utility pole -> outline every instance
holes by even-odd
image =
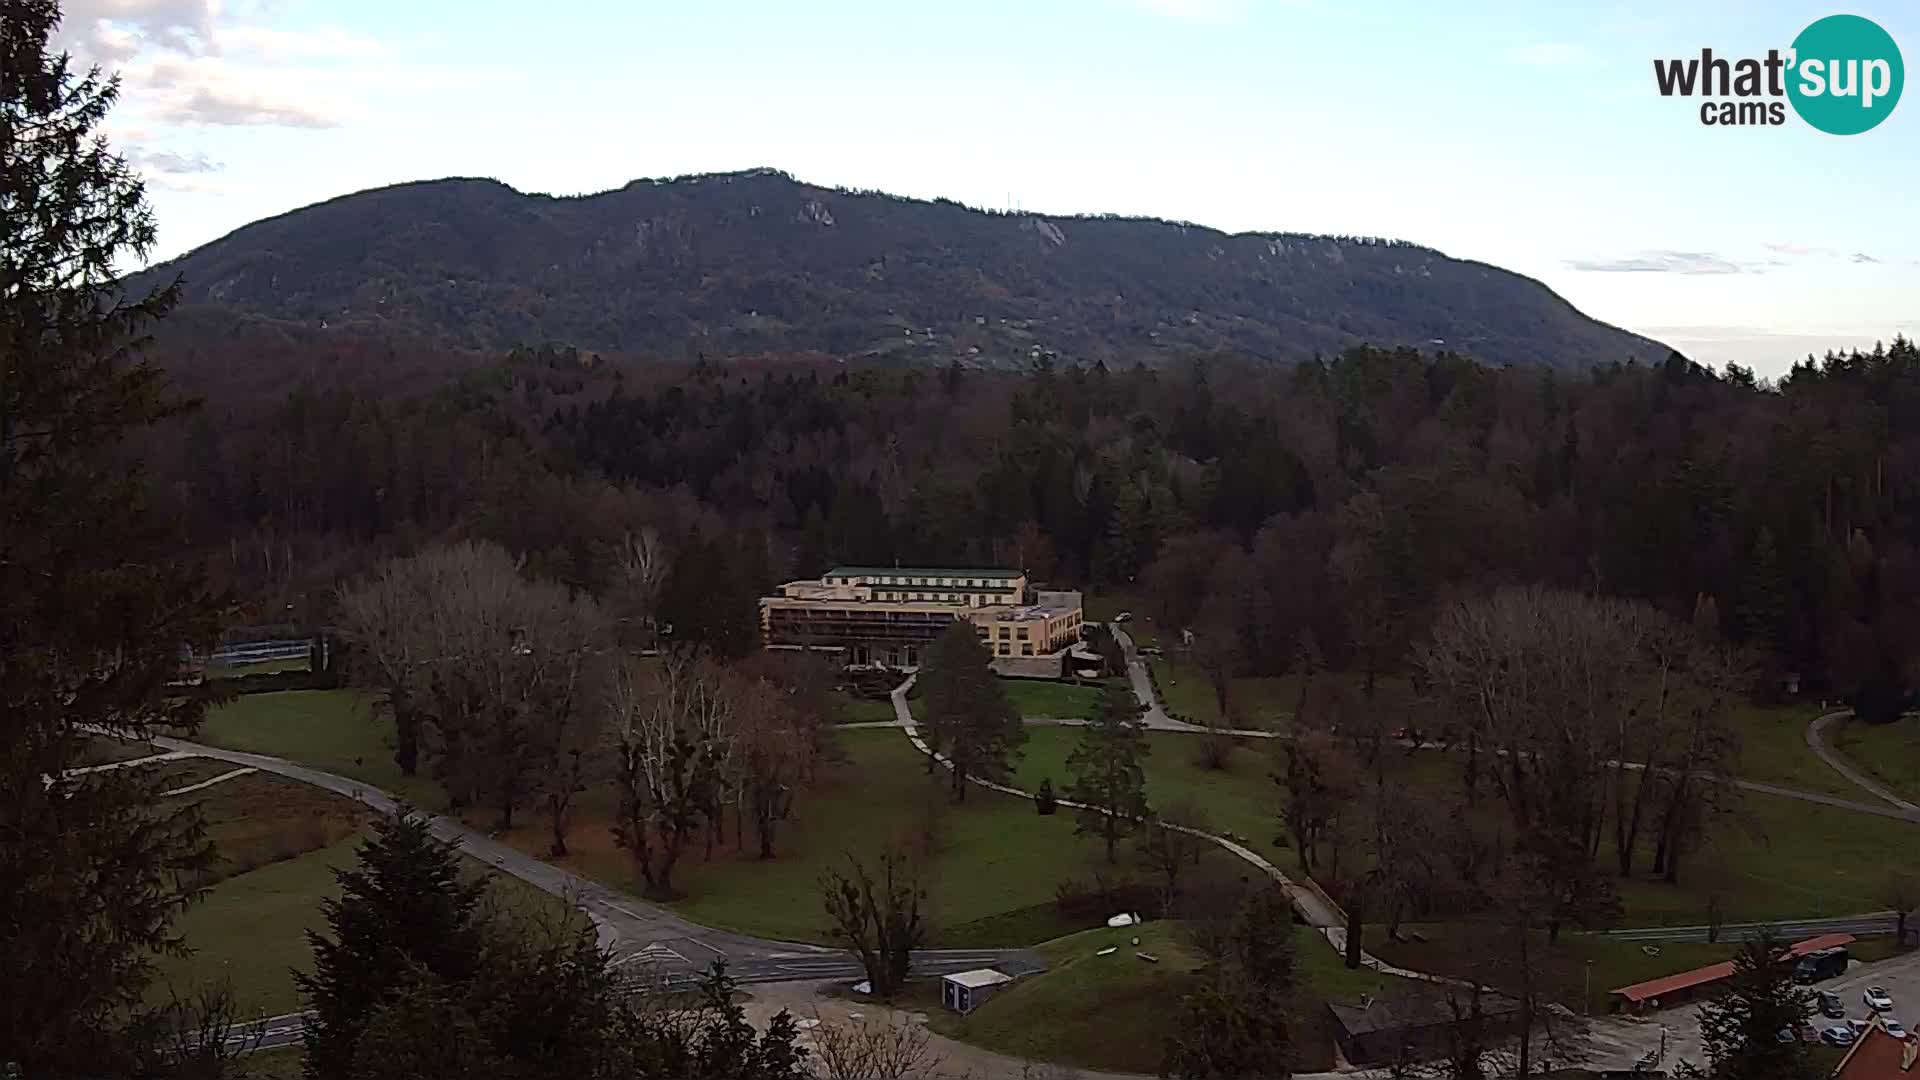
[[[1591,976],[1593,961],[1589,958],[1585,963],[1585,987],[1583,995],[1583,1016],[1591,1017]]]

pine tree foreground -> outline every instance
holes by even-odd
[[[147,512],[142,482],[113,453],[130,433],[185,408],[168,396],[160,371],[134,358],[143,328],[174,305],[172,287],[129,299],[116,288],[115,258],[148,252],[155,234],[142,183],[96,132],[116,99],[118,83],[94,69],[80,75],[48,46],[60,14],[53,0],[0,0],[0,838],[0,1072],[19,1076],[136,1074],[157,1036],[147,1000],[155,955],[182,947],[170,927],[211,855],[193,812],[153,810],[158,777],[128,769],[75,775],[95,734],[191,733],[206,703],[174,687],[183,645],[215,639],[225,609],[194,573],[153,554],[172,549],[166,529]]]

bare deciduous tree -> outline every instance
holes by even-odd
[[[934,1075],[941,1059],[932,1046],[932,1037],[924,1024],[892,1011],[879,1016],[858,1015],[841,1018],[822,1018],[816,1009],[811,1036],[816,1072],[823,1080],[906,1080]]]
[[[902,987],[910,970],[912,950],[924,944],[929,928],[922,912],[926,897],[913,860],[904,852],[897,849],[883,852],[871,868],[859,859],[849,855],[847,873],[830,868],[821,874],[820,891],[833,934],[860,958],[875,996],[888,1000]]]
[[[713,804],[712,789],[718,784],[716,758],[698,735],[721,705],[717,671],[711,661],[685,653],[669,653],[650,665],[630,656],[615,662],[607,685],[608,726],[618,807],[615,839],[628,852],[649,895],[672,896],[672,871]]]

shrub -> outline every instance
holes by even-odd
[[[1043,777],[1034,797],[1037,814],[1044,816],[1049,816],[1054,814],[1059,806],[1050,777]]]

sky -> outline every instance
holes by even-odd
[[[1870,133],[1828,136],[1789,116],[1785,126],[1703,127],[1696,101],[1658,95],[1652,60],[1713,52],[1738,59],[1785,47],[1812,20],[1844,10],[1874,19],[1920,62],[1920,3],[1867,0],[1847,9],[1779,0],[1583,3],[1362,0],[983,0],[939,4],[875,0],[547,0],[66,0],[60,45],[123,76],[122,99],[106,126],[113,144],[146,173],[160,233],[154,260],[181,254],[249,222],[364,188],[445,176],[493,176],[523,191],[574,194],[617,188],[631,179],[771,166],[810,182],[1050,214],[1113,212],[1190,221],[1231,231],[1304,231],[1397,237],[1537,277],[1589,315],[1653,336],[1706,364],[1738,362],[1775,376],[1805,354],[1920,333],[1920,100],[1902,103]]]

